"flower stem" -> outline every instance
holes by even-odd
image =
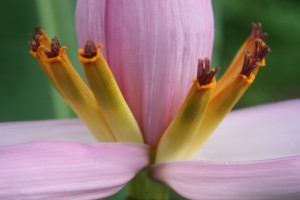
[[[166,186],[160,183],[156,182],[149,177],[149,173],[147,170],[143,170],[145,171],[140,172],[135,178],[128,183],[128,195],[127,200],[168,200],[169,194],[169,188]]]

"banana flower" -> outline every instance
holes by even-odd
[[[80,119],[6,123],[0,125],[1,144],[0,151],[0,199],[100,199],[113,195],[128,183],[128,199],[168,199],[168,188],[171,188],[187,199],[230,200],[300,199],[300,143],[299,136],[300,100],[294,100],[235,111],[225,117],[253,82],[260,69],[265,66],[265,57],[271,51],[264,40],[266,36],[260,24],[253,24],[252,31],[221,78],[216,82],[215,75],[219,69],[210,67],[214,30],[213,14],[210,0],[140,0],[78,0],[76,15],[78,36],[80,48],[78,52],[86,77],[87,84],[73,67],[66,53],[67,48],[61,45],[56,37],[51,41],[43,30],[37,27],[30,43],[30,54],[36,59],[44,73],[56,89],[64,98]]]

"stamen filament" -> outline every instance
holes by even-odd
[[[58,55],[51,58],[48,57],[43,46],[40,46],[37,52],[32,53],[35,58],[36,58],[42,69],[57,90],[65,99],[75,112],[86,124],[90,130],[94,133],[95,137],[101,141],[106,142],[112,142],[116,141],[101,112],[98,106],[95,98],[90,90],[81,78],[72,65],[65,51],[66,47],[59,48]]]
[[[223,119],[236,103],[245,92],[254,80],[255,76],[252,72],[248,77],[244,75],[239,75],[234,78],[226,87],[222,89],[222,91],[218,93],[218,95],[213,97],[209,104],[203,120],[197,134],[193,141],[189,146],[190,147],[186,158],[192,158],[196,155],[199,150],[207,140]]]
[[[117,141],[122,142],[132,142],[143,143],[143,139],[141,131],[122,94],[107,63],[104,58],[100,52],[100,45],[97,49],[92,41],[88,41],[86,44],[85,49],[79,49],[79,60],[83,65],[84,71],[88,81],[91,89],[97,100],[98,104],[102,111],[106,120],[111,128]]]
[[[264,66],[265,64],[264,58],[268,52],[270,52],[268,47],[263,41],[263,40],[267,35],[266,33],[262,32],[262,29],[261,24],[253,24],[252,27],[252,31],[250,35],[246,40],[235,56],[233,60],[230,65],[220,79],[218,80],[216,88],[214,91],[213,96],[217,96],[220,91],[229,84],[234,78],[236,76],[240,73],[240,66],[242,66],[244,61],[244,53],[246,49],[252,57],[251,59],[258,59],[259,63],[259,66]],[[261,56],[261,50],[263,47],[265,55],[260,57],[257,53],[258,53],[259,51]],[[260,46],[258,46],[259,41],[260,42]],[[260,68],[256,68],[257,71]]]
[[[263,41],[259,38],[254,41],[255,47],[254,51],[251,56],[248,50],[244,50],[244,56],[243,63],[240,68],[239,66],[233,66],[237,69],[229,69],[234,73],[238,68],[239,74],[234,76],[230,79],[228,79],[226,84],[221,87],[219,87],[219,91],[214,93],[210,101],[208,106],[207,111],[195,139],[190,147],[188,158],[194,157],[199,150],[206,141],[217,127],[223,119],[245,92],[254,80],[259,68],[264,64],[264,58],[270,51],[269,47],[263,44]],[[252,32],[261,37],[266,35],[259,33],[256,29]],[[217,86],[221,83],[218,81]]]

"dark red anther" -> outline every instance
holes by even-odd
[[[36,26],[35,29],[35,34],[30,34],[29,37],[31,37],[33,41],[28,43],[28,46],[33,50],[31,51],[37,52],[39,45],[40,47],[39,37],[40,35],[44,35],[43,34],[40,27],[38,26]]]
[[[200,86],[209,84],[215,75],[219,70],[219,68],[216,68],[212,70],[210,70],[210,60],[207,58],[203,59],[205,60],[199,59],[198,62],[198,66],[197,79]]]
[[[263,41],[260,39],[258,39],[255,41],[255,45],[253,53],[251,57],[253,59],[258,59],[259,61],[263,60],[266,56],[267,54],[271,52],[271,49],[266,45],[263,46]]]
[[[92,58],[96,56],[97,54],[97,49],[95,43],[91,40],[87,40],[87,41],[84,48],[84,53],[83,53],[80,55],[86,58]]]
[[[267,54],[268,54],[272,51],[271,50],[266,44],[261,50],[260,54],[258,56],[259,59],[261,60],[265,58]]]
[[[33,41],[28,43],[28,45],[32,51],[37,52],[38,48],[40,45],[40,43],[38,39],[38,35],[30,34],[30,37],[32,37]]]
[[[50,51],[44,50],[45,54],[49,57],[47,58],[53,58],[58,56],[59,54],[60,49],[61,47],[60,45],[57,37],[54,37],[52,40],[51,45],[51,49]]]
[[[256,39],[255,42],[253,53],[251,57],[253,59],[257,58],[262,48],[262,40],[260,39]]]
[[[40,26],[37,25],[35,28],[35,31],[36,35],[43,35],[43,33],[40,27]]]
[[[244,60],[244,61],[242,69],[240,74],[244,75],[248,77],[250,76],[250,75],[253,71],[258,65],[258,61],[260,60],[256,59],[253,59],[251,62],[251,59],[250,54],[248,50],[245,50],[244,55],[245,53]]]
[[[252,26],[252,31],[250,35],[251,40],[260,39],[265,39],[268,34],[264,32],[263,32],[261,23],[256,23],[258,24],[253,23]]]

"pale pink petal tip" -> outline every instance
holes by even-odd
[[[250,162],[225,162],[221,163],[213,162],[189,161],[180,161],[161,164],[157,165],[153,168],[154,178],[168,185],[181,195],[189,199],[222,200],[296,200],[300,199],[300,156],[292,157],[274,160]]]
[[[6,146],[0,148],[0,199],[18,200],[53,199],[59,200],[74,199],[78,200],[95,199],[103,198],[112,195],[122,188],[128,181],[134,177],[136,173],[148,164],[148,147],[144,145],[124,143],[91,144],[64,142],[50,143],[52,142],[46,142],[42,143],[31,143],[18,145]]]

